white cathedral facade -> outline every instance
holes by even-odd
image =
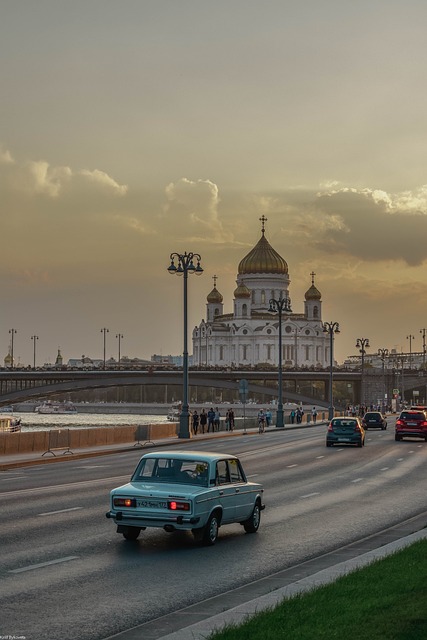
[[[289,291],[290,280],[287,263],[272,247],[265,237],[265,217],[262,216],[262,236],[255,246],[239,263],[232,313],[224,313],[223,297],[216,287],[216,278],[214,278],[214,289],[207,295],[206,319],[194,328],[192,336],[193,348],[193,365],[199,366],[234,367],[253,367],[257,365],[279,366],[279,314],[270,311],[270,300],[290,300]],[[283,310],[282,315],[282,365],[290,367],[328,367],[330,363],[330,336],[323,332],[321,295],[314,283],[314,273],[311,273],[312,283],[305,294],[304,311],[300,313]]]

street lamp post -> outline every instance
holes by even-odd
[[[102,334],[103,332],[103,368],[105,371],[106,367],[106,334],[109,333],[109,329],[107,328],[102,328],[101,331]]]
[[[9,334],[11,334],[11,367],[13,370],[14,366],[14,334],[15,336],[17,332],[18,331],[13,328],[9,330]]]
[[[334,338],[334,334],[340,333],[339,326],[339,322],[323,322],[323,332],[329,334],[330,340],[330,369],[329,408],[329,421],[334,417],[333,394],[333,365],[334,361],[333,352]]]
[[[410,334],[410,335],[405,338],[409,340],[409,346],[410,344],[409,351],[409,368],[411,371],[412,367],[412,340],[415,339],[413,335]]]
[[[278,313],[279,319],[279,347],[278,370],[278,405],[276,419],[276,428],[284,428],[283,401],[282,368],[282,316],[283,312],[287,313],[291,313],[291,302],[289,297],[281,298],[277,299],[271,298],[269,302],[270,307],[268,311]]]
[[[422,333],[423,341],[423,371],[425,371],[426,365],[426,328],[424,328],[420,330],[421,335]]]
[[[116,334],[116,338],[118,339],[118,365],[120,368],[121,356],[121,341],[124,337],[123,335],[119,333],[120,334]]]
[[[361,405],[364,406],[364,399],[365,401],[364,394],[364,359],[366,352],[365,348],[370,346],[369,342],[369,338],[357,338],[355,347],[358,348],[361,354]]]
[[[199,276],[203,273],[203,269],[200,264],[201,258],[199,254],[191,252],[182,254],[173,252],[170,256],[171,263],[168,269],[168,273],[183,276],[184,284],[183,291],[184,313],[184,334],[183,357],[183,402],[180,417],[179,438],[190,438],[189,419],[190,417],[188,399],[188,389],[189,385],[188,374],[188,274],[194,273]],[[196,267],[194,264],[194,259],[196,262]],[[176,259],[177,265],[174,264]]]
[[[386,393],[385,372],[385,359],[389,356],[389,352],[387,348],[379,348],[378,350],[378,354],[382,362],[382,366],[383,388],[383,406],[385,403],[386,397]]]
[[[34,335],[30,337],[33,342],[33,368],[35,371],[36,365],[36,341],[39,339],[37,335]]]

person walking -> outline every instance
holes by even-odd
[[[218,407],[215,408],[214,419],[214,431],[217,431],[217,433],[220,429],[220,421],[221,415]]]
[[[235,416],[233,408],[230,408],[229,411],[229,427],[230,431],[232,431],[234,430],[235,422]]]
[[[194,410],[192,417],[193,427],[193,434],[196,435],[197,435],[199,423],[199,416],[197,412],[197,410]]]
[[[208,434],[210,431],[212,426],[212,432],[214,432],[214,425],[215,413],[212,407],[211,407],[207,414],[208,422]]]
[[[317,411],[315,406],[313,406],[311,414],[312,414],[312,420],[314,424],[316,424],[317,416]]]
[[[207,415],[204,408],[201,411],[199,418],[200,426],[201,433],[204,435],[207,424]]]

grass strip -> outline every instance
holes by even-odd
[[[415,640],[427,640],[427,540],[421,540],[404,549],[338,579],[330,584],[283,601],[279,606],[256,614],[240,626],[230,626],[209,635],[208,640]]]

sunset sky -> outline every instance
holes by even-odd
[[[231,312],[238,264],[261,237],[260,216],[267,216],[266,237],[289,264],[292,310],[301,313],[312,270],[323,299],[323,321],[339,321],[341,332],[335,343],[335,356],[341,362],[355,351],[356,338],[369,337],[374,353],[380,347],[409,351],[408,335],[413,335],[412,352],[422,350],[421,329],[427,326],[427,37],[427,3],[423,0],[262,0],[0,0],[0,226],[2,247],[0,257],[0,363],[6,355],[13,327],[15,361],[32,365],[33,335],[37,335],[37,364],[54,361],[59,347],[64,358],[103,357],[103,327],[108,328],[107,357],[118,355],[117,333],[123,334],[121,354],[149,359],[152,354],[180,354],[183,347],[183,281],[168,274],[170,252],[200,252],[204,275],[189,278],[189,329],[200,322],[216,274],[227,312]]]

